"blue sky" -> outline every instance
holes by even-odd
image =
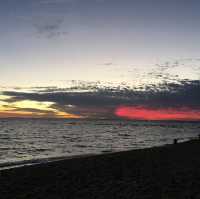
[[[2,0],[0,6],[0,96],[0,117],[9,116],[15,116],[19,114],[31,117],[44,116],[69,117],[86,116],[113,117],[116,107],[127,106],[132,110],[138,110],[138,106],[143,108],[158,109],[163,113],[168,109],[172,110],[170,114],[180,115],[184,112],[183,119],[189,112],[192,117],[200,118],[200,111],[196,114],[196,109],[200,110],[199,100],[200,70],[200,59],[199,55],[200,49],[200,2],[195,0],[186,1],[182,0],[98,0]]]
[[[125,81],[134,82],[138,77],[142,78],[145,73],[145,79],[151,80],[153,78],[147,74],[157,70],[156,64],[164,64],[167,62],[175,62],[184,59],[198,59],[198,53],[200,50],[199,42],[200,26],[200,3],[194,0],[188,1],[161,1],[103,0],[20,0],[5,0],[1,2],[0,13],[1,32],[0,43],[0,72],[2,75],[0,84],[5,86],[44,85],[60,85],[62,80],[109,81]],[[181,69],[180,78],[198,78],[195,73],[186,67],[191,67],[191,63],[187,61]],[[171,71],[172,74],[176,74],[176,71]]]

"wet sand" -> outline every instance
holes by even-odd
[[[193,199],[200,198],[200,140],[194,140],[188,142],[160,147],[138,150],[93,156],[84,157],[80,157],[52,162],[43,164],[23,167],[0,171],[0,198],[5,199],[68,199],[103,199],[107,198],[112,199],[141,199],[145,198],[174,199]]]

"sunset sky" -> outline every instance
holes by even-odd
[[[200,2],[196,0],[137,0],[9,0],[2,0],[0,7],[0,76],[0,118],[11,117],[23,117],[36,118],[40,117],[73,118],[116,118],[154,120],[200,120],[200,30]]]

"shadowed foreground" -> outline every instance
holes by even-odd
[[[200,140],[154,148],[94,156],[70,159],[39,165],[30,166],[8,170],[0,171],[0,198],[5,199],[39,199],[37,198],[60,199],[102,199],[104,198],[115,199],[119,198],[124,199],[142,198],[177,199],[193,199],[200,198]]]

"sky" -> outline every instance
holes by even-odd
[[[111,0],[2,0],[0,7],[0,101],[0,117],[33,117],[80,118],[115,118],[161,120],[200,120],[200,59],[199,55],[200,49],[200,1],[194,0]]]

